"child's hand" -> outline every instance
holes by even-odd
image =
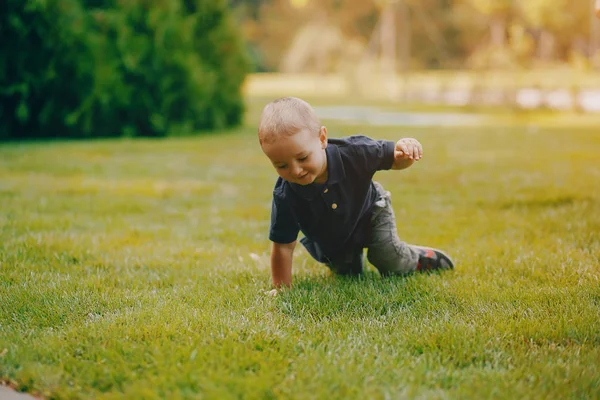
[[[395,160],[402,159],[408,159],[417,161],[422,158],[423,154],[422,146],[416,139],[412,138],[403,138],[398,141],[395,146],[395,150],[394,155]]]

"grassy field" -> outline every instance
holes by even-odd
[[[251,117],[248,127],[224,134],[162,140],[124,140],[11,144],[0,145],[0,378],[21,390],[56,399],[311,398],[346,399],[428,398],[600,399],[600,130],[596,127],[534,129],[513,124],[463,129],[425,128],[413,129],[328,126],[331,137],[361,132],[379,138],[417,137],[424,144],[425,158],[410,170],[381,172],[376,176],[392,193],[401,237],[410,242],[437,246],[448,251],[458,264],[454,272],[382,279],[372,268],[360,279],[337,279],[300,249],[295,260],[293,289],[273,298],[263,293],[270,288],[267,233],[275,172],[259,150]]]

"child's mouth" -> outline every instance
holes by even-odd
[[[303,175],[302,176],[297,178],[297,181],[300,182],[306,180],[307,177],[308,179],[309,174],[307,173]]]

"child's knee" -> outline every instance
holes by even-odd
[[[364,265],[364,257],[362,251],[356,251],[345,254],[340,258],[335,260],[331,260],[326,264],[330,269],[333,273],[340,275],[346,275],[350,276],[354,275],[358,275],[362,273]]]
[[[404,275],[409,274],[415,271],[417,267],[417,263],[409,260],[396,258],[398,259],[387,260],[385,261],[379,261],[376,263],[371,262],[378,270],[382,275]]]
[[[375,266],[381,274],[387,275],[392,274],[405,275],[413,272],[416,270],[418,263],[418,256],[415,251],[405,244],[399,243],[394,243],[394,245],[386,249],[374,249],[369,252],[368,256],[369,262]]]

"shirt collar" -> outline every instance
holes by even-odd
[[[328,166],[328,179],[325,185],[336,184],[344,180],[346,176],[339,148],[335,145],[328,144],[325,150],[326,151]]]
[[[327,163],[328,179],[325,184],[321,185],[312,184],[304,186],[290,182],[290,186],[295,193],[308,200],[311,200],[321,193],[321,188],[336,184],[342,181],[346,176],[340,152],[337,145],[328,144],[325,150],[327,159]]]

